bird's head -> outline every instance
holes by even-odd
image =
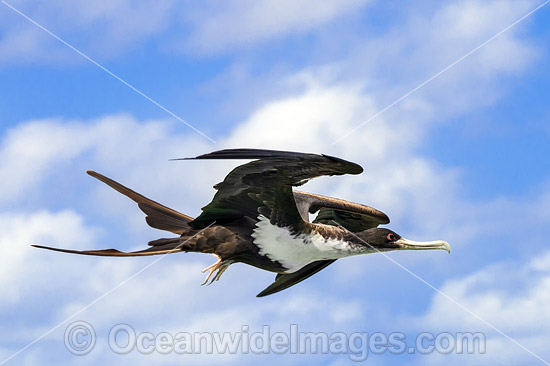
[[[381,251],[404,250],[419,250],[442,249],[450,253],[450,245],[446,242],[441,240],[424,242],[419,242],[406,239],[391,230],[384,228],[372,228],[354,234],[355,238],[354,242],[364,246],[366,251]]]

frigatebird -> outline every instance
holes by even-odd
[[[360,165],[329,155],[258,149],[226,149],[191,158],[175,159],[180,160],[205,159],[248,159],[252,161],[237,167],[228,174],[223,181],[214,186],[217,191],[210,203],[202,208],[202,213],[194,219],[149,199],[111,179],[93,171],[87,173],[132,199],[145,214],[147,223],[154,228],[171,232],[180,236],[169,238],[163,238],[149,242],[149,248],[134,252],[123,252],[113,249],[79,251],[34,245],[40,248],[79,254],[101,256],[140,256],[184,252],[199,252],[213,254],[217,259],[216,263],[202,270],[209,272],[203,284],[219,280],[224,271],[233,263],[240,262],[277,273],[275,281],[256,296],[261,297],[281,291],[306,279],[340,258],[356,255],[397,250],[416,250],[439,249],[450,251],[450,245],[444,241],[416,242],[403,238],[392,230],[377,227],[390,221],[387,215],[372,207],[335,198],[293,190],[294,186],[300,186],[314,177],[362,173],[364,169]],[[313,221],[309,222],[309,214],[319,213]]]

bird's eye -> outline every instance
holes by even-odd
[[[395,235],[392,233],[390,233],[387,235],[387,239],[390,241],[395,241],[396,239]]]

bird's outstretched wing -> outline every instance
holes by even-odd
[[[357,232],[376,227],[381,224],[385,224],[389,223],[389,219],[387,215],[380,211],[371,207],[339,199],[298,191],[294,191],[294,196],[299,212],[304,220],[308,220],[308,213],[312,213],[319,212],[313,223],[320,223],[328,225],[341,226],[352,232]],[[330,265],[337,260],[332,260],[324,260],[313,262],[293,273],[287,274],[278,274],[274,282],[256,296],[259,297],[270,295],[288,288],[306,279]]]
[[[307,220],[308,213],[314,213],[319,212],[314,222],[330,225],[335,225],[335,222],[350,231],[357,232],[376,227],[381,224],[388,224],[390,221],[387,215],[381,211],[369,206],[364,205],[336,198],[298,191],[294,191],[293,194],[300,214],[304,220]]]
[[[298,231],[305,223],[300,214],[293,196],[292,187],[301,185],[313,178],[326,175],[359,174],[364,170],[357,164],[331,156],[305,153],[256,149],[227,149],[199,156],[190,159],[258,159],[237,167],[226,176],[224,181],[213,187],[218,190],[211,202],[203,208],[203,212],[193,221],[188,224],[197,229],[205,227],[215,221],[219,224],[229,223],[245,216],[255,219],[261,214],[268,218],[272,224],[292,228]]]
[[[262,297],[273,294],[288,288],[306,279],[333,263],[337,259],[332,259],[330,260],[323,260],[314,262],[309,264],[297,271],[293,273],[287,274],[278,274],[274,282],[258,294],[257,297]]]

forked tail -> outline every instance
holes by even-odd
[[[174,238],[160,239],[149,242],[150,247],[141,251],[131,252],[122,252],[115,249],[87,250],[83,251],[56,248],[39,245],[31,245],[38,248],[70,253],[99,256],[144,256],[192,250],[193,244],[193,232],[188,224],[193,218],[178,212],[154,201],[134,191],[111,179],[93,171],[86,171],[89,175],[103,182],[119,192],[125,195],[137,203],[139,208],[146,214],[146,222],[152,227],[158,229],[172,232],[181,236]]]

